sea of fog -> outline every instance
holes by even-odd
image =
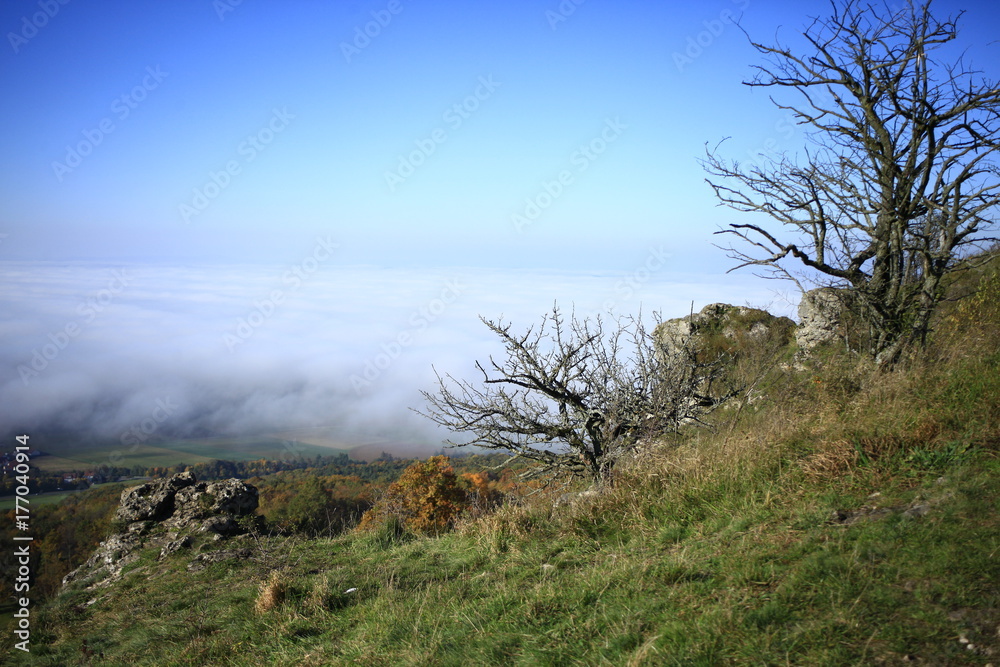
[[[672,274],[655,252],[630,271],[601,273],[477,268],[397,269],[332,263],[319,244],[312,254],[291,265],[194,265],[3,262],[0,270],[0,434],[31,433],[40,447],[51,434],[128,441],[141,425],[144,439],[257,435],[316,428],[345,441],[387,440],[439,444],[446,435],[409,409],[422,406],[420,390],[434,387],[434,370],[474,379],[474,361],[503,351],[477,317],[505,318],[519,331],[537,322],[556,303],[580,317],[641,314],[648,323],[656,310],[665,318],[681,316],[715,301],[762,307],[790,316],[795,305],[773,291],[774,283],[734,274],[705,276]]]

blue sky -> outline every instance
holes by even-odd
[[[736,15],[754,36],[794,38],[810,16],[828,12],[829,3],[727,0],[701,4],[556,0],[475,5],[455,2],[211,2],[36,2],[4,2],[0,21],[7,43],[0,51],[4,100],[0,117],[7,132],[0,164],[0,229],[5,257],[20,259],[286,260],[296,257],[317,233],[334,233],[360,261],[386,265],[455,263],[616,268],[656,241],[677,248],[679,267],[688,262],[728,268],[727,260],[711,247],[711,232],[739,215],[716,207],[696,161],[705,144],[732,135],[727,149],[733,156],[747,156],[767,144],[794,152],[803,137],[761,92],[739,85],[758,59],[730,18]],[[990,2],[969,8],[964,36],[971,45],[991,41],[1000,11]],[[573,178],[528,226],[517,229],[511,217],[530,210],[529,199],[547,203],[545,183],[557,183],[562,171]],[[401,159],[420,165],[390,188],[386,174],[401,171]],[[609,122],[620,127],[612,142],[601,141]],[[972,53],[997,60],[995,46]],[[957,4],[940,1],[939,12],[955,11]],[[198,211],[185,217],[184,204]]]
[[[0,122],[5,131],[0,154],[0,260],[6,293],[0,324],[1,394],[42,421],[50,414],[92,410],[108,387],[95,377],[94,358],[113,376],[118,364],[147,368],[147,385],[115,386],[113,394],[159,396],[157,386],[197,385],[207,359],[220,358],[212,377],[230,379],[255,368],[264,384],[270,368],[321,368],[336,381],[312,395],[341,392],[361,362],[374,356],[451,275],[463,279],[476,299],[451,312],[465,326],[479,327],[474,315],[505,313],[527,327],[556,299],[587,312],[664,309],[672,317],[715,300],[766,305],[775,284],[757,281],[747,271],[724,276],[732,261],[713,245],[712,232],[742,215],[717,206],[697,161],[706,146],[730,135],[726,155],[745,159],[763,150],[800,151],[805,134],[760,91],[741,85],[759,59],[734,21],[766,43],[776,34],[793,44],[811,16],[828,14],[829,2],[815,1],[721,0],[698,4],[594,0],[486,3],[382,1],[339,2],[34,0],[0,5]],[[280,276],[312,254],[319,238],[337,244],[336,261],[323,266],[315,282],[238,352],[226,349],[222,339],[269,289],[289,287]],[[29,391],[16,369],[84,313],[78,307],[101,295],[114,271],[126,268],[140,276],[52,362]],[[988,70],[998,59],[1000,11],[994,2],[965,5],[943,0],[934,4],[941,15],[967,9],[960,36],[974,62]],[[395,372],[420,378],[441,354],[464,359],[474,347],[430,330]],[[331,322],[338,336],[315,335],[304,341],[299,322]],[[778,297],[777,311],[794,313],[794,298]],[[130,419],[125,414],[104,420],[112,431]],[[179,329],[155,325],[175,313]],[[303,371],[299,388],[316,379]],[[327,319],[312,319],[330,303]]]

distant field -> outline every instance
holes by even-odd
[[[68,441],[47,442],[39,446],[48,456],[33,458],[31,464],[45,471],[71,470],[83,467],[91,467],[96,464],[107,463],[110,454],[117,449],[122,449],[120,444],[116,447],[111,443],[87,443]]]
[[[48,505],[57,504],[67,497],[82,491],[65,491],[63,492],[54,492],[28,496],[29,503],[29,507],[35,508],[44,505]],[[7,496],[0,500],[0,512],[7,511],[15,508],[16,498],[12,496]],[[108,482],[110,483],[93,485],[89,488],[94,489],[106,486],[125,486],[131,482]],[[137,481],[130,483],[139,483]]]
[[[117,443],[108,444],[70,445],[65,447],[44,449],[49,456],[39,457],[32,460],[32,464],[44,471],[82,471],[101,465],[128,466],[138,465],[147,466],[168,466],[180,463],[192,464],[207,461],[213,458],[180,451],[169,446],[165,447],[145,445],[138,445],[133,452]]]
[[[372,461],[385,451],[399,458],[427,457],[440,448],[442,444],[419,438],[342,437],[325,428],[309,428],[254,436],[182,439],[128,446],[112,440],[101,442],[83,442],[68,440],[44,443],[38,446],[48,455],[33,459],[31,463],[46,472],[65,471],[86,471],[102,464],[129,467],[137,465],[145,467],[203,463],[213,460],[245,461],[262,459],[275,460],[288,460],[346,453],[356,460]]]
[[[56,504],[73,493],[76,492],[56,492],[44,494],[28,496],[29,503],[27,507],[32,508],[44,505]],[[16,501],[14,496],[10,496],[0,500],[0,512],[7,511],[15,508]]]
[[[169,441],[126,447],[117,442],[91,443],[64,442],[44,445],[43,450],[49,455],[33,459],[31,463],[44,471],[56,471],[85,470],[102,464],[120,466],[171,466],[183,463],[189,465],[216,460],[247,461],[261,459],[277,460],[332,455],[348,452],[351,446],[340,448],[288,439],[273,435],[248,437],[224,437]]]

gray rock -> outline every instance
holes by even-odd
[[[178,539],[167,542],[162,548],[159,557],[161,560],[171,554],[191,546],[191,536],[185,536]]]
[[[142,549],[160,547],[160,559],[193,546],[196,536],[208,534],[219,540],[245,532],[238,519],[253,514],[259,505],[258,489],[239,480],[232,479],[208,483],[198,482],[192,474],[185,472],[160,481],[145,483],[123,491],[116,519],[127,524],[121,532],[110,536],[100,544],[88,561],[62,579],[64,586],[85,583],[91,589],[105,586],[121,578],[124,568],[137,560]]]
[[[719,374],[716,381],[699,387],[700,396],[691,398],[685,408],[694,418],[715,409],[734,396],[732,390],[736,385],[729,382],[742,360],[765,359],[778,353],[791,344],[795,323],[787,317],[777,317],[761,309],[718,303],[705,306],[700,312],[662,322],[652,333],[667,365],[686,364],[694,354],[700,364],[719,364]],[[755,396],[747,396],[747,400],[754,400]]]
[[[930,510],[930,505],[925,503],[923,504],[917,504],[912,506],[903,512],[903,515],[907,517],[920,517],[926,515]]]
[[[144,543],[140,536],[134,533],[123,533],[113,535],[99,544],[93,555],[80,567],[66,575],[63,579],[63,587],[75,583],[89,582],[91,589],[105,586],[121,577],[123,569],[138,559],[138,548]]]
[[[654,336],[664,353],[670,358],[686,354],[692,346],[703,350],[708,347],[737,348],[742,342],[771,340],[778,347],[789,343],[795,323],[787,317],[777,317],[763,310],[742,306],[735,306],[723,303],[714,303],[706,306],[699,312],[680,318],[670,319],[660,324],[654,331]]]
[[[246,516],[251,514],[257,509],[259,500],[257,489],[237,479],[231,479],[210,483],[200,482],[177,491],[174,501],[174,511],[165,523],[169,526],[180,526],[192,524],[211,517],[225,517],[231,521],[233,517]]]
[[[221,536],[225,536],[236,535],[243,531],[241,527],[231,516],[217,516],[209,518],[202,522],[198,528],[198,532],[211,533]]]
[[[159,521],[169,517],[174,511],[174,499],[177,491],[196,483],[195,476],[188,472],[184,472],[173,476],[163,481],[146,483],[126,489],[121,495],[121,505],[116,514],[115,518],[122,521],[131,522],[148,520]]]
[[[795,341],[800,349],[807,352],[822,344],[840,339],[842,335],[842,320],[845,307],[846,292],[841,289],[825,287],[806,292],[801,299],[798,309],[799,324],[795,332]]]

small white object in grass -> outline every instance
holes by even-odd
[[[345,591],[345,594],[349,594],[357,591],[358,590],[356,587],[352,587]]]

